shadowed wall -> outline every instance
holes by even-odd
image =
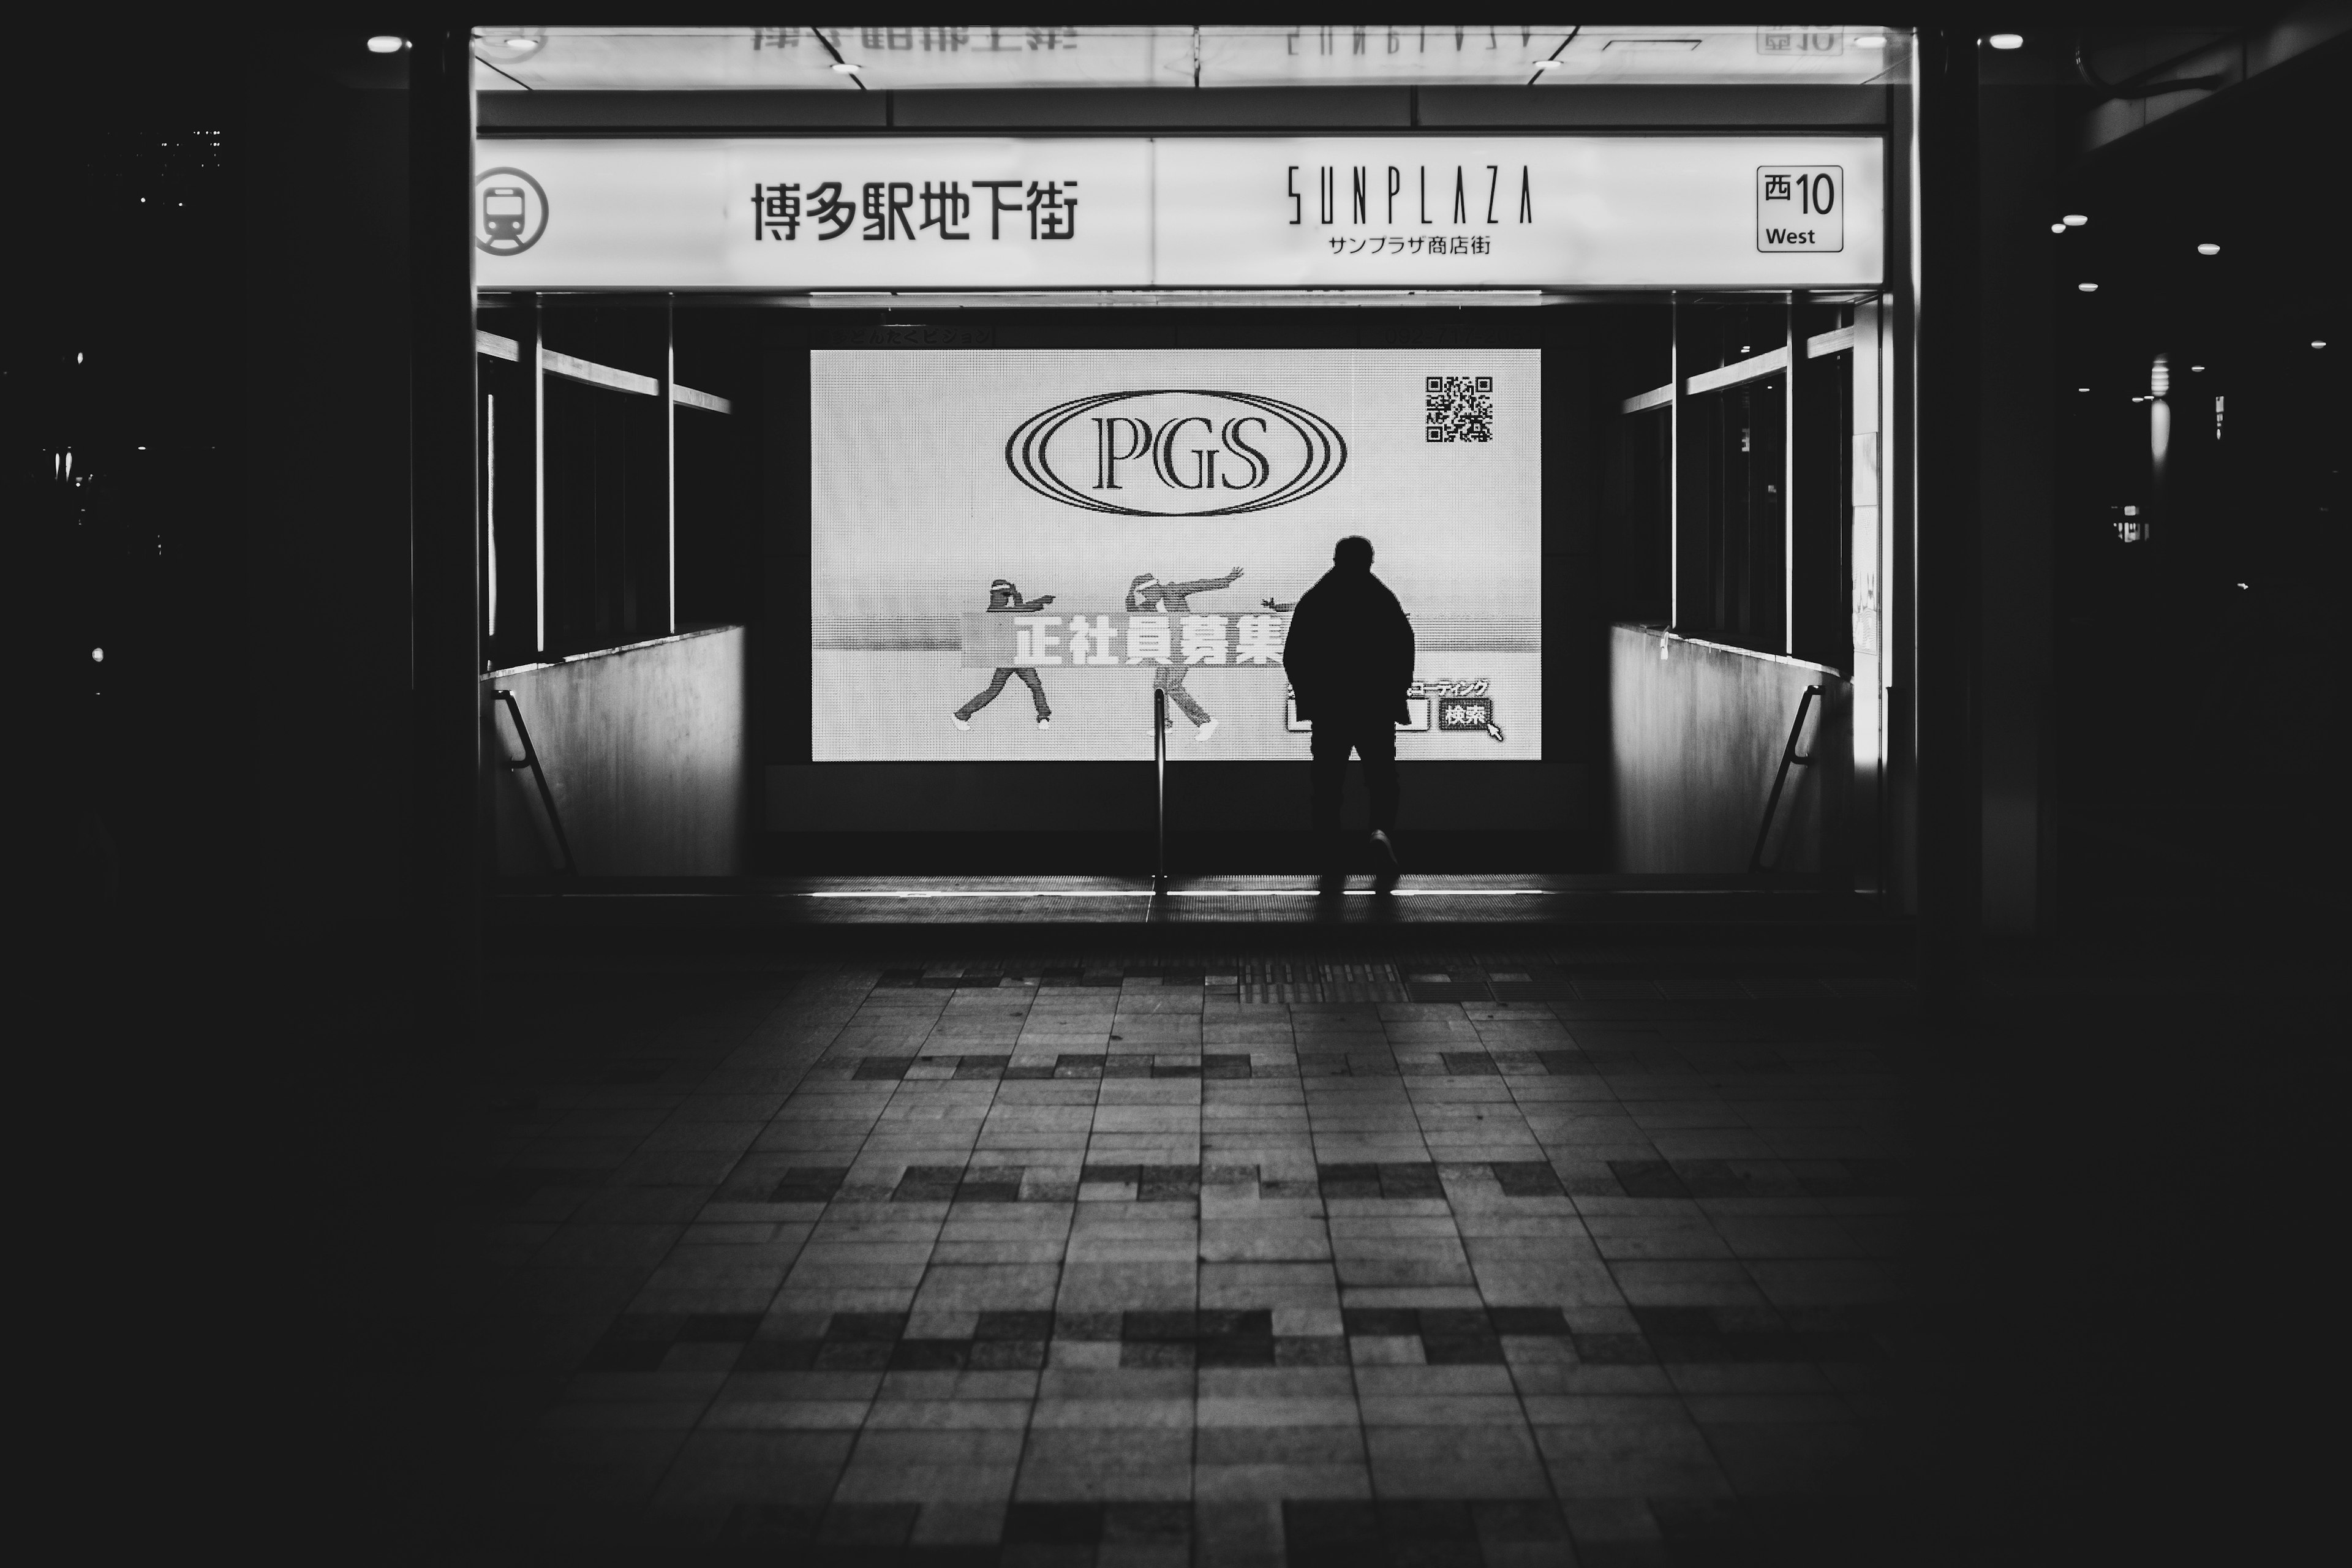
[[[1768,869],[1811,873],[1833,868],[1834,855],[1824,855],[1824,800],[1837,788],[1852,748],[1846,739],[1846,684],[1832,670],[1800,661],[1697,643],[1643,627],[1619,624],[1612,629],[1611,674],[1616,869],[1628,872],[1738,872],[1747,869],[1776,772],[1806,687],[1823,686],[1806,718],[1798,754],[1819,758],[1812,766],[1791,766],[1763,858]]]
[[[494,689],[514,692],[583,876],[726,876],[739,870],[745,801],[745,628],[727,626],[547,666],[532,666],[484,678]],[[541,875],[559,869],[560,858],[529,770],[499,767],[493,784],[499,874],[505,876]],[[524,753],[505,703],[493,703],[490,754],[502,762],[521,762]]]

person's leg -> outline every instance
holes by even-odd
[[[1394,832],[1400,799],[1399,779],[1395,758],[1395,733],[1393,724],[1376,719],[1360,725],[1352,739],[1362,762],[1370,801],[1370,824],[1374,831]]]
[[[1185,681],[1189,674],[1189,667],[1173,667],[1166,671],[1166,688],[1169,692],[1171,703],[1183,712],[1188,719],[1197,726],[1210,722],[1210,715],[1186,689]]]
[[[1378,873],[1375,890],[1385,892],[1394,887],[1402,864],[1393,838],[1399,795],[1393,723],[1378,715],[1366,720],[1352,737],[1364,764],[1371,823],[1370,846]]]
[[[1034,669],[1027,667],[1014,667],[1013,673],[1027,686],[1038,720],[1043,721],[1050,718],[1051,710],[1040,676]]]
[[[1015,672],[1012,668],[998,668],[986,689],[974,697],[955,712],[959,719],[969,721],[972,715],[991,703],[1001,694],[1008,679]]]
[[[1346,766],[1352,741],[1345,727],[1326,721],[1316,724],[1310,738],[1310,821],[1317,841],[1317,857],[1325,874],[1344,872],[1345,863],[1340,830],[1341,806]]]

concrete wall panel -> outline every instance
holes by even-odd
[[[1820,873],[1836,858],[1824,853],[1825,802],[1836,792],[1842,758],[1851,752],[1843,735],[1845,682],[1821,666],[1696,642],[1648,628],[1620,625],[1612,628],[1611,658],[1613,809],[1618,870],[1648,873],[1738,873],[1746,871],[1783,749],[1806,687],[1823,686],[1808,716],[1798,752],[1820,758],[1814,765],[1791,767],[1764,855],[1767,868],[1784,872]]]
[[[726,876],[739,872],[743,840],[746,779],[745,628],[728,626],[484,678],[491,687],[515,693],[583,876]],[[500,876],[544,875],[561,862],[530,772],[497,765],[524,756],[506,704],[493,702],[488,747],[497,774],[493,782],[498,866]]]

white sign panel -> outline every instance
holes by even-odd
[[[1877,285],[1883,267],[1883,143],[1872,137],[1509,138],[1137,139],[886,138],[492,141],[479,144],[474,222],[482,289],[931,290],[1173,288],[1812,288]]]
[[[1843,169],[1833,165],[1767,166],[1757,169],[1757,244],[1759,251],[1801,252],[1835,252],[1843,249],[1845,211]]]
[[[1365,138],[1361,139],[1161,141],[1155,147],[1156,284],[1165,287],[1462,288],[1525,287],[1827,287],[1878,283],[1882,255],[1878,205],[1882,145],[1868,138]],[[1759,245],[1759,169],[1799,164],[1843,166],[1845,186],[1869,192],[1868,215],[1853,216],[1847,248]]]
[[[478,286],[487,289],[842,289],[1069,288],[1137,279],[1150,273],[1150,144],[1144,141],[865,138],[495,142],[478,143],[475,213]],[[518,198],[525,210],[521,247],[508,232]],[[530,214],[535,201],[544,205],[543,226]]]

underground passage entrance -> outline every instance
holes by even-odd
[[[1420,657],[1397,746],[1414,869],[1844,878],[1862,861],[1854,802],[1857,671],[1867,680],[1875,626],[1846,612],[1878,555],[1876,494],[1855,491],[1856,408],[1876,415],[1877,297],[1777,296],[1464,308],[814,310],[605,298],[505,301],[482,312],[498,731],[514,763],[529,731],[541,771],[510,768],[501,797],[501,868],[509,875],[646,875],[1149,870],[1163,802],[1173,871],[1307,871],[1307,735],[1280,663],[1289,614],[1343,535],[1362,534],[1414,623]],[[1165,775],[1153,767],[1154,692],[1166,704]],[[537,636],[557,658],[498,658]],[[543,362],[534,390],[522,359],[535,338]],[[587,747],[610,794],[578,774]]]
[[[1744,132],[1703,134],[1663,97],[1611,133],[1525,118],[1541,96],[1448,100],[1415,87],[1404,125],[1352,127],[1366,108],[1296,91],[1338,130],[1263,135],[1271,100],[1186,100],[1239,118],[1182,130],[1092,123],[1035,136],[929,124],[914,93],[849,132],[790,93],[758,107],[776,122],[751,135],[692,90],[483,92],[476,207],[485,723],[499,875],[510,889],[639,879],[889,876],[1289,878],[1314,871],[1304,719],[1282,662],[1296,608],[1345,536],[1362,536],[1413,625],[1416,656],[1396,744],[1409,875],[1570,879],[1588,888],[1777,887],[1876,893],[1889,886],[1889,617],[1897,492],[1884,437],[1897,426],[1885,82],[1851,66],[1827,99],[1748,101]],[[1363,782],[1351,766],[1345,820],[1364,824]],[[996,100],[1018,122],[1051,93]]]

